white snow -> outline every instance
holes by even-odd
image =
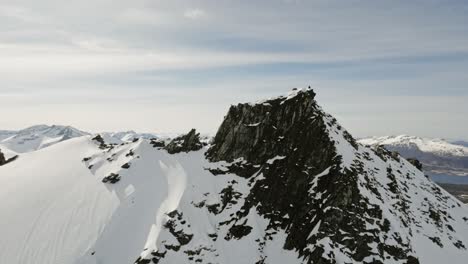
[[[57,143],[33,152],[21,154],[19,159],[0,168],[0,263],[43,264],[122,264],[132,263],[140,256],[146,257],[156,250],[165,251],[167,256],[158,263],[190,263],[184,251],[200,249],[202,253],[198,256],[205,263],[241,264],[255,263],[261,259],[270,264],[291,263],[305,263],[296,252],[282,249],[287,235],[281,228],[275,234],[266,234],[269,221],[252,208],[245,218],[221,225],[242,209],[242,200],[246,198],[255,182],[265,178],[259,171],[250,180],[229,173],[213,176],[207,168],[219,168],[227,172],[226,168],[229,164],[225,162],[209,163],[204,156],[206,149],[200,151],[170,155],[164,150],[153,148],[148,140],[144,139],[116,146],[112,149],[100,149],[90,136],[83,136],[60,142],[41,139],[42,143]],[[358,157],[369,156],[369,160],[360,159],[368,175],[359,175],[358,184],[361,194],[382,209],[383,216],[390,221],[390,230],[401,235],[403,242],[411,242],[414,255],[419,257],[421,263],[435,264],[444,263],[449,259],[453,264],[464,264],[468,256],[468,251],[457,249],[452,243],[457,240],[468,241],[468,223],[462,219],[468,216],[468,209],[428,179],[404,159],[384,161],[368,148],[360,146],[356,149],[345,139],[337,124],[327,125],[327,131],[343,161],[343,169],[355,167]],[[168,213],[175,210],[179,211],[182,219],[175,222],[175,230],[194,236],[180,251],[166,250],[165,245],[176,245],[177,241],[164,225],[170,220]],[[327,237],[308,246],[306,250],[322,247],[326,253],[333,253],[338,263],[353,263],[343,245],[336,245]],[[389,179],[386,170],[389,166],[395,174],[398,188],[407,186],[408,190],[401,193],[410,195],[408,216],[397,210],[400,199],[388,190]],[[452,218],[443,223],[452,225],[455,232],[448,232],[446,226],[439,228],[431,222],[426,213],[431,206],[449,212]],[[206,206],[222,203],[221,192],[229,186],[239,195],[238,203],[230,203],[218,214],[210,213]],[[225,239],[233,224],[244,224],[252,228],[251,232],[241,239]],[[112,173],[118,173],[121,179],[115,184],[103,183],[102,179]],[[321,177],[328,177],[331,167],[316,175],[312,182],[311,193]],[[325,193],[314,193],[325,205],[331,194]],[[427,237],[439,237],[444,246],[440,248]],[[400,242],[390,235],[386,240],[387,245],[396,245]],[[366,185],[372,185],[383,197],[377,198]],[[401,221],[407,217],[412,217],[415,221],[408,221],[410,227],[405,227]],[[270,164],[287,156],[275,156],[266,162]],[[315,235],[323,224],[319,222],[309,235]],[[235,163],[246,163],[245,159],[236,159]],[[214,240],[208,235],[218,234],[218,239]],[[130,168],[124,169],[120,166],[130,163]],[[369,244],[371,248],[377,252],[376,244]],[[325,121],[331,121],[331,116],[325,116]],[[399,263],[392,259],[388,259],[388,263]],[[329,206],[322,210],[337,209]],[[369,230],[377,226],[368,224]],[[258,241],[262,242],[262,247],[258,248]],[[265,239],[266,235],[271,235],[271,239]]]
[[[277,160],[281,160],[287,157],[285,156],[280,156],[279,155],[275,156],[276,157],[270,159],[265,162],[268,164],[272,164]]]
[[[359,142],[365,145],[382,145],[405,146],[417,146],[420,150],[424,152],[437,153],[444,155],[459,156],[468,156],[468,148],[463,146],[450,143],[442,139],[438,139],[424,138],[412,136],[404,135],[400,135],[398,136],[393,136],[375,137],[360,139]]]

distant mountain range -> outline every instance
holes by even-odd
[[[382,145],[389,150],[399,152],[404,158],[415,158],[421,161],[423,165],[423,170],[435,181],[444,183],[461,184],[459,183],[468,184],[468,147],[468,143],[463,141],[451,142],[441,139],[436,139],[424,138],[413,136],[402,135],[398,136],[394,136],[376,137],[360,139],[359,142],[366,145]]]

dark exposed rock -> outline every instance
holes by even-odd
[[[250,233],[252,229],[252,227],[245,224],[241,224],[243,225],[234,225],[229,229],[229,233],[227,239],[230,239],[231,237],[236,239],[240,239]]]
[[[182,230],[176,230],[176,220],[180,220],[179,221],[183,219],[183,215],[176,210],[173,211],[167,214],[168,216],[172,218],[173,219],[168,220],[164,225],[164,227],[168,229],[171,234],[176,238],[180,245],[181,246],[185,245],[189,243],[193,237],[193,234],[187,234]]]
[[[413,158],[408,158],[407,161],[409,162],[419,170],[421,170],[422,172],[423,167],[422,163],[417,159]]]
[[[129,169],[130,167],[130,163],[126,163],[122,165],[121,168],[125,169]]]
[[[282,228],[286,230],[287,237],[283,248],[297,251],[310,263],[335,263],[333,258],[324,258],[324,249],[320,246],[310,246],[325,238],[345,247],[355,262],[362,262],[366,257],[373,256],[382,258],[377,263],[383,263],[385,254],[397,260],[405,260],[409,263],[417,263],[414,257],[409,256],[413,249],[402,241],[399,246],[390,246],[386,244],[385,237],[401,238],[389,228],[389,221],[384,216],[380,207],[371,203],[366,197],[361,194],[358,185],[358,177],[368,177],[362,162],[356,159],[351,168],[342,168],[342,157],[337,154],[335,143],[330,136],[329,128],[334,127],[341,131],[344,139],[356,150],[360,147],[353,137],[337,124],[335,119],[323,112],[315,101],[315,93],[310,89],[295,92],[292,96],[278,98],[255,104],[239,104],[231,107],[206,154],[207,159],[213,162],[224,161],[231,163],[226,170],[217,169],[209,170],[214,174],[233,173],[247,178],[262,174],[263,178],[255,182],[241,209],[232,220],[220,224],[232,224],[230,232],[233,237],[247,235],[250,231],[247,226],[240,224],[252,208],[270,221],[270,229]],[[400,202],[397,209],[403,212],[406,207],[405,200],[399,196],[400,188],[395,179],[389,187]],[[388,151],[383,148],[379,148],[374,152],[384,160],[393,159],[399,161],[399,155]],[[328,194],[326,201],[315,197],[318,192]],[[368,245],[376,242],[379,252],[378,256]],[[232,191],[226,190],[223,196],[232,201]],[[218,214],[222,209],[220,204],[211,210]],[[377,190],[369,187],[376,197],[380,196]],[[368,225],[375,225],[379,228],[369,229]],[[388,233],[382,237],[382,231]],[[389,177],[394,177],[390,170]],[[243,166],[233,166],[239,163]],[[310,233],[316,228],[316,232]]]
[[[107,176],[102,179],[102,182],[106,183],[108,182],[114,184],[118,182],[119,180],[120,182],[120,178],[119,174],[111,173],[111,174]]]
[[[200,135],[198,132],[197,134],[195,129],[191,129],[189,133],[175,138],[164,148],[169,152],[167,153],[173,154],[183,152],[187,152],[200,150],[204,145],[200,140]]]
[[[418,264],[420,263],[418,259],[412,256],[409,256],[407,260],[406,264]]]
[[[131,150],[124,156],[129,157],[133,157],[134,155],[134,154],[133,150]]]
[[[97,135],[93,138],[92,139],[92,140],[97,142],[98,144],[99,142],[99,147],[102,149],[107,149],[109,147],[105,142],[101,135],[99,134]]]
[[[3,153],[2,153],[0,149],[0,166],[4,165],[5,163],[6,165],[6,160]]]
[[[162,140],[157,138],[153,138],[150,140],[150,144],[155,148],[157,147],[160,148],[164,148],[165,146],[165,142]]]
[[[4,155],[1,151],[0,149],[0,166],[4,165],[13,161],[17,159],[18,157],[18,155],[16,155],[8,159],[6,159]]]

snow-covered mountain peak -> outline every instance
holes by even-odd
[[[309,86],[308,88],[294,88],[292,89],[287,93],[286,94],[273,97],[266,99],[261,100],[254,102],[249,103],[247,104],[252,105],[268,103],[268,101],[274,101],[278,100],[285,101],[293,98],[299,95],[304,94],[308,94],[312,95],[312,98],[315,97],[315,93],[313,89]]]
[[[398,136],[388,136],[367,138],[359,140],[360,143],[368,145],[379,145],[402,146],[413,146],[417,147],[420,151],[434,153],[442,155],[464,157],[468,156],[468,148],[460,145],[453,144],[442,139],[435,139],[404,135],[400,135]]]
[[[308,263],[353,263],[357,262],[386,263],[392,262],[421,263],[438,262],[422,252],[440,251],[447,244],[452,245],[459,256],[467,254],[465,247],[468,227],[458,220],[460,231],[465,234],[455,239],[452,227],[456,223],[449,223],[450,227],[440,221],[440,215],[449,210],[459,215],[458,219],[463,219],[467,209],[431,182],[417,169],[406,160],[383,149],[371,149],[357,143],[350,134],[339,125],[335,119],[321,110],[314,98],[316,93],[300,91],[290,97],[278,97],[255,104],[241,104],[231,107],[213,142],[213,146],[207,152],[208,159],[215,162],[226,161],[231,164],[213,171],[217,174],[233,173],[246,177],[258,176],[247,198],[249,202],[244,208],[245,213],[253,208],[264,217],[275,223],[270,225],[286,230],[287,235],[284,248],[294,250]],[[241,213],[233,221],[241,225],[246,215]]]
[[[20,153],[28,152],[37,150],[51,145],[66,140],[76,137],[80,137],[89,134],[79,130],[70,126],[52,125],[51,126],[45,125],[36,125],[18,131],[14,133],[9,137],[5,138],[0,142],[0,146],[3,146],[15,152]]]
[[[0,232],[4,242],[0,244],[0,263],[61,263],[84,264],[111,263],[115,264],[134,263],[143,264],[198,263],[246,264],[357,263],[440,264],[450,258],[450,263],[463,264],[468,256],[468,209],[424,176],[424,174],[404,159],[381,148],[369,148],[356,142],[350,134],[318,106],[313,91],[299,91],[290,97],[279,97],[255,104],[238,104],[230,108],[211,145],[206,145],[195,130],[175,138],[168,144],[158,139],[140,139],[113,145],[102,136],[85,136],[61,142],[43,150],[24,154],[17,160],[0,167],[0,210],[5,217],[0,218]],[[15,241],[23,241],[19,247]]]

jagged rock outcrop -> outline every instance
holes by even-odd
[[[197,130],[193,129],[190,132],[184,135],[175,138],[164,148],[169,152],[167,153],[173,154],[183,152],[187,152],[200,150],[204,145],[200,140],[200,134],[195,131]]]
[[[215,137],[212,146],[205,155],[212,162],[224,161],[230,164],[223,170],[211,170],[213,174],[234,173],[243,177],[250,178],[261,175],[261,180],[256,180],[241,210],[232,221],[241,222],[252,208],[271,221],[270,229],[286,229],[287,237],[283,248],[297,251],[309,263],[337,263],[337,250],[349,261],[363,263],[384,263],[388,258],[405,263],[420,263],[411,242],[412,227],[423,220],[413,217],[407,192],[416,173],[402,170],[406,161],[397,154],[381,149],[371,150],[358,145],[353,137],[340,126],[333,117],[323,112],[314,99],[315,94],[311,89],[292,92],[288,97],[281,97],[254,104],[240,104],[231,107]],[[395,223],[388,210],[396,212],[394,217],[408,230],[401,232],[392,227],[391,223]],[[430,210],[442,210],[429,204],[424,204],[427,214],[431,215]],[[376,180],[376,174],[390,182],[385,186]],[[388,163],[382,172],[376,164],[381,161]],[[424,187],[440,190],[431,183]],[[452,238],[452,244],[458,244],[457,239]],[[440,201],[448,202],[440,195]],[[385,203],[394,200],[388,207]],[[452,232],[441,227],[444,232]]]

